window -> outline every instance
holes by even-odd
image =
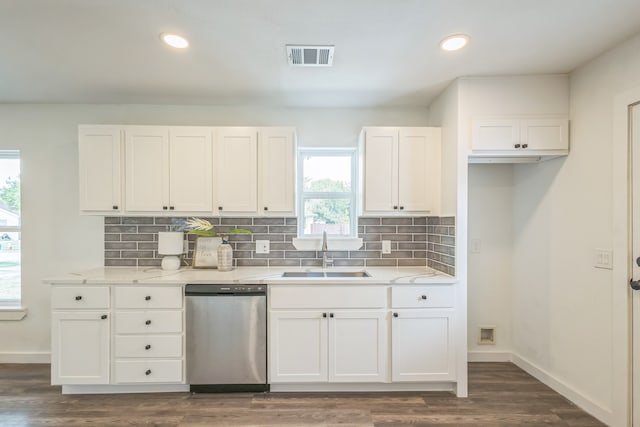
[[[0,151],[0,305],[19,304],[21,297],[21,259],[20,206],[20,158],[19,151]]]
[[[318,237],[325,231],[329,235],[349,237],[355,237],[357,233],[355,208],[356,202],[356,151],[352,149],[300,149],[298,159],[298,187],[300,192],[299,203],[298,237]]]

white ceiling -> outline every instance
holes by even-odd
[[[425,106],[453,79],[460,76],[550,73],[565,73],[640,31],[640,0],[0,0],[0,102],[127,103],[150,103],[336,107]],[[286,62],[286,44],[335,44],[333,68],[292,68]],[[446,34],[467,33],[471,39],[467,49],[456,53],[442,53],[437,46]],[[190,39],[191,48],[179,52],[160,43],[159,33],[176,31]]]

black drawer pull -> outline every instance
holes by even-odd
[[[145,300],[148,301],[152,300],[151,299],[151,296],[145,296]]]
[[[327,313],[322,313],[323,318],[326,318],[327,317]]]
[[[150,350],[151,349],[151,345],[147,344],[145,347],[145,350]]]
[[[151,320],[146,320],[145,324],[148,325],[152,324],[151,323]]]
[[[334,318],[334,313],[330,313],[330,318]]]
[[[147,376],[151,374],[151,370],[149,369],[145,371],[145,375],[147,375]]]
[[[77,296],[76,295],[75,300],[78,301],[82,300],[82,296]]]
[[[396,314],[394,311],[393,316],[393,317],[397,318],[399,316],[397,312]]]
[[[118,206],[117,205],[113,205],[112,208],[114,210],[118,210]]]
[[[422,295],[421,298],[423,300],[427,300],[427,295]]]
[[[107,315],[103,315],[102,314],[101,319],[105,320],[103,319],[107,319]]]

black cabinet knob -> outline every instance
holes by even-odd
[[[169,210],[173,210],[176,208],[174,206],[170,206],[169,209]]]
[[[326,318],[327,317],[327,313],[322,313],[323,318]]]
[[[330,313],[330,318],[334,318],[334,313]]]
[[[145,300],[147,301],[151,300],[151,296],[145,296]]]
[[[400,210],[404,210],[404,206],[400,206]]]
[[[398,313],[393,313],[393,317],[397,318],[399,316]]]
[[[117,210],[118,209],[118,205],[113,205],[112,208],[113,210]]]
[[[398,209],[398,206],[393,206],[393,209],[396,210]]]
[[[520,148],[521,146],[521,144],[514,144],[514,148]]]
[[[145,324],[148,325],[152,324],[151,323],[151,320],[146,320]]]
[[[77,296],[76,295],[75,300],[78,301],[82,300],[82,296]]]
[[[147,350],[151,349],[151,345],[147,344],[145,347],[145,350]]]
[[[169,208],[167,206],[163,206],[162,208],[163,210],[167,210]]]
[[[427,296],[425,295],[421,295],[421,299],[423,300],[427,300]]]
[[[147,376],[151,374],[151,370],[149,369],[145,371],[145,375],[147,375]]]
[[[223,207],[222,206],[218,206],[218,210],[221,211],[223,210]]]
[[[523,143],[522,148],[528,148],[528,144],[524,144]]]
[[[103,319],[107,319],[107,315],[103,315],[102,314],[101,319],[105,320]]]
[[[264,211],[268,211],[268,207],[266,206],[262,209],[264,209]]]

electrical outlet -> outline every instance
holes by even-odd
[[[269,254],[270,252],[270,241],[268,240],[256,240],[256,253],[259,254]]]
[[[389,240],[382,240],[382,254],[390,254],[391,252],[391,241]]]
[[[595,248],[593,252],[593,257],[594,259],[593,264],[595,268],[612,269],[612,250]]]

